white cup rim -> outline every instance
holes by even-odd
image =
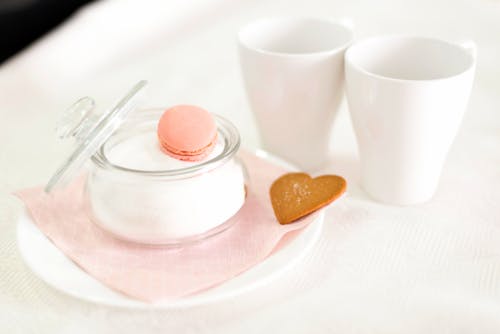
[[[434,82],[445,80],[461,76],[468,72],[473,70],[475,66],[475,58],[471,51],[457,43],[450,42],[439,38],[425,36],[404,34],[391,34],[387,35],[376,36],[363,39],[352,44],[347,50],[345,54],[345,67],[349,66],[361,73],[379,80],[389,81],[403,83],[411,83]],[[464,54],[469,58],[469,63],[465,68],[450,75],[444,75],[436,78],[418,79],[412,79],[400,78],[383,75],[367,69],[353,61],[352,58],[354,53],[359,51],[358,49],[365,47],[368,44],[375,41],[385,41],[390,40],[416,40],[437,42],[455,48]]]
[[[252,21],[241,28],[238,33],[238,41],[239,45],[247,49],[264,55],[295,58],[300,57],[334,54],[349,47],[352,43],[354,39],[353,22],[349,19],[334,19],[325,17],[305,16],[276,16],[272,17],[265,17]],[[244,36],[250,29],[267,22],[274,22],[312,21],[315,21],[337,26],[343,29],[348,36],[347,40],[343,43],[333,48],[319,51],[305,52],[298,53],[274,51],[252,46],[245,40]]]

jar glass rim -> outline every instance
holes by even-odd
[[[223,148],[221,152],[214,157],[201,163],[181,168],[166,170],[142,170],[130,168],[115,164],[109,160],[106,154],[106,146],[120,135],[128,138],[127,134],[132,135],[137,132],[136,127],[137,124],[153,122],[160,119],[161,115],[165,109],[150,109],[140,111],[130,116],[126,123],[101,146],[91,159],[93,163],[100,168],[108,170],[112,172],[123,173],[135,176],[171,179],[187,178],[210,171],[225,163],[233,157],[239,149],[240,143],[240,137],[237,128],[227,119],[219,115],[212,113],[216,123],[219,140],[223,142]]]

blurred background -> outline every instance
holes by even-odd
[[[49,31],[63,21],[82,5],[92,1],[90,0],[0,0],[0,64],[5,60],[19,51],[36,39]]]

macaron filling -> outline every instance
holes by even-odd
[[[206,146],[200,149],[193,151],[187,151],[179,150],[175,148],[170,146],[159,137],[160,149],[166,154],[176,159],[186,161],[197,161],[204,160],[208,156],[209,156],[214,149],[216,145],[217,141],[217,132],[212,141]]]

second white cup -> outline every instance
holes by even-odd
[[[345,54],[346,68],[346,89],[349,109],[358,142],[361,164],[361,183],[365,190],[377,200],[393,204],[415,204],[429,200],[435,192],[446,156],[458,130],[467,104],[473,82],[475,67],[475,43],[453,44],[439,39],[407,36],[380,36],[355,43]]]
[[[330,137],[333,121],[343,96],[344,70],[344,52],[353,40],[352,24],[348,20],[340,21],[316,18],[272,18],[259,20],[244,27],[239,34],[239,43],[240,59],[247,95],[258,126],[264,148],[294,163],[305,170],[313,170],[321,167],[328,158]]]

